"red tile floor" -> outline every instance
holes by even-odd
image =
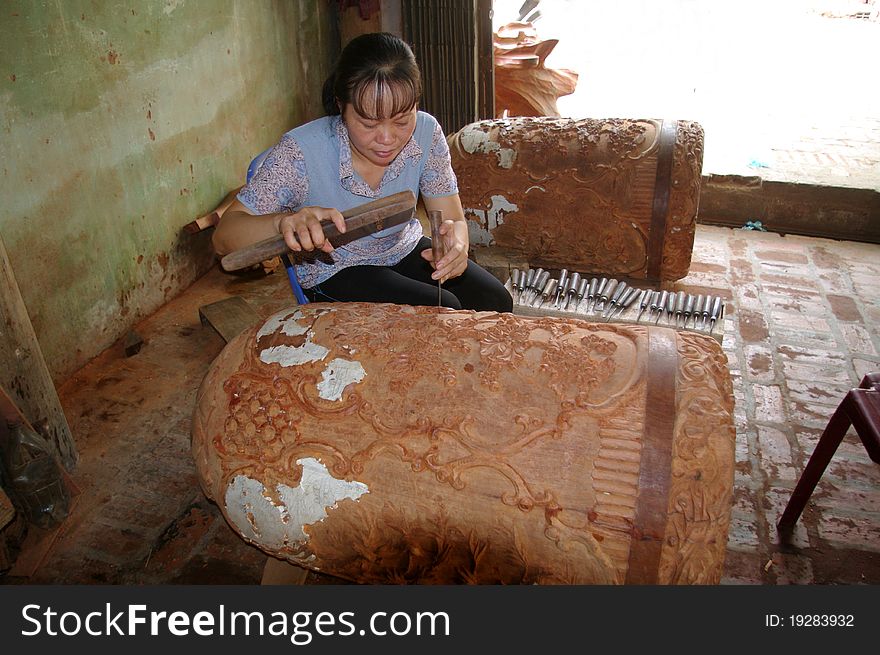
[[[780,545],[774,526],[824,426],[840,399],[865,373],[880,369],[880,246],[705,226],[698,227],[691,273],[674,287],[694,291],[709,290],[728,299],[723,347],[728,355],[736,399],[737,459],[734,500],[723,584],[880,583],[880,466],[871,462],[854,433],[847,436],[821,481],[788,545]],[[138,354],[125,358],[121,343],[102,354],[63,384],[59,393],[79,449],[80,463],[73,477],[80,489],[70,518],[54,534],[32,530],[15,568],[0,577],[1,583],[196,583],[259,584],[266,556],[234,535],[216,508],[200,491],[189,449],[190,416],[202,374],[225,343],[211,328],[200,325],[198,307],[231,295],[243,295],[264,317],[293,302],[283,275],[236,277],[215,269],[134,329],[147,341]],[[310,575],[309,583],[334,581],[326,576]]]

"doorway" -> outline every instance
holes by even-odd
[[[698,120],[706,130],[703,174],[755,176],[774,181],[880,190],[880,86],[873,81],[873,69],[880,58],[880,18],[875,0],[739,0],[732,2],[681,0],[659,3],[648,0],[540,0],[534,25],[541,39],[560,39],[546,62],[548,68],[570,68],[579,74],[576,92],[558,99],[559,114],[574,118],[632,117]],[[494,0],[493,28],[518,19],[523,0]]]

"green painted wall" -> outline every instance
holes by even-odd
[[[209,230],[195,236],[182,234],[183,225],[212,209],[233,188],[243,183],[248,161],[290,128],[320,115],[320,88],[339,50],[334,3],[327,0],[102,0],[5,1],[0,12],[0,231],[47,363],[56,384],[122,336],[132,324],[187,287],[213,264]]]

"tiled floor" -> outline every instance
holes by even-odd
[[[774,525],[830,414],[845,392],[867,372],[880,369],[880,246],[699,226],[690,275],[675,287],[697,292],[708,290],[729,299],[724,338],[736,395],[737,459],[735,491],[724,583],[784,584],[793,583],[880,583],[880,466],[871,462],[855,436],[850,433],[833,460],[787,547],[779,544]],[[72,515],[55,535],[33,532],[16,568],[0,578],[5,583],[259,583],[266,556],[237,538],[199,488],[189,450],[189,427],[196,389],[209,363],[224,345],[221,338],[198,322],[198,306],[232,295],[244,295],[264,317],[292,302],[283,275],[260,278],[233,277],[216,269],[135,328],[147,341],[137,356],[124,357],[121,345],[104,353],[65,383],[59,391],[82,458],[74,477],[81,490]],[[312,584],[329,581],[313,574]]]
[[[696,285],[729,293],[731,310],[726,319],[724,349],[728,356],[736,398],[737,468],[725,583],[880,583],[880,466],[872,462],[852,430],[837,452],[787,546],[779,546],[775,525],[834,408],[867,372],[880,371],[880,246],[721,228],[700,227],[690,275],[680,282],[684,289]]]

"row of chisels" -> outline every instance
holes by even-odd
[[[539,268],[523,271],[513,268],[509,282],[515,304],[536,308],[548,308],[596,316],[607,321],[620,317],[627,313],[635,315],[636,324],[647,314],[647,320],[659,325],[665,314],[665,324],[679,328],[713,331],[717,322],[724,317],[724,303],[722,297],[702,294],[689,294],[683,291],[651,290],[631,286],[624,281],[606,277],[588,277],[562,268],[557,279],[550,276],[552,272]]]

